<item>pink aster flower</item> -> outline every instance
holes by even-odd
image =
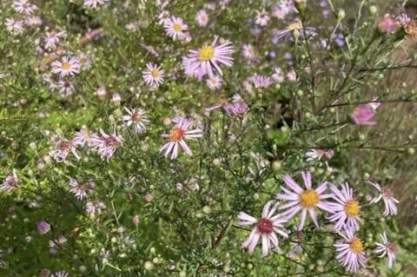
[[[141,109],[131,109],[131,110],[125,107],[125,109],[128,114],[123,116],[123,121],[127,127],[132,127],[135,132],[137,133],[141,133],[145,132],[146,128],[146,125],[149,124],[149,120],[147,116],[145,111]]]
[[[164,21],[164,27],[167,34],[167,35],[175,40],[177,39],[180,40],[184,40],[187,36],[188,25],[181,18],[173,16],[170,17]]]
[[[44,43],[44,47],[47,49],[55,49],[59,43],[61,38],[62,38],[65,36],[65,32],[61,31],[62,32],[51,31],[53,32],[47,32],[45,36],[43,38]]]
[[[330,189],[333,193],[332,198],[336,201],[331,204],[332,209],[330,217],[329,215],[329,220],[335,223],[335,228],[337,231],[346,230],[350,230],[354,232],[359,229],[360,213],[360,207],[359,203],[353,196],[353,191],[347,183],[341,185],[341,190],[334,185],[330,185]]]
[[[252,76],[248,78],[248,80],[253,83],[254,87],[257,88],[266,88],[272,85],[273,81],[271,77],[264,75],[260,75],[256,74]]]
[[[207,87],[211,90],[216,90],[220,88],[221,88],[222,83],[222,79],[220,77],[216,76],[211,76],[213,77],[209,77],[206,81]]]
[[[272,42],[275,44],[282,40],[283,39],[289,39],[293,37],[303,37],[304,39],[304,32],[308,37],[312,37],[316,35],[317,35],[316,29],[313,27],[304,27],[301,21],[302,20],[297,19],[296,20],[289,24],[286,28],[279,30],[273,30],[272,38]]]
[[[59,80],[57,84],[56,83],[56,87],[59,91],[60,96],[63,97],[67,97],[73,94],[75,88],[72,82],[68,80]]]
[[[288,15],[296,11],[296,9],[292,0],[282,0],[272,8],[272,16],[273,16],[279,19],[283,19]]]
[[[86,145],[88,146],[92,146],[91,143],[92,135],[93,135],[91,131],[90,131],[86,128],[82,128],[81,130],[76,132],[72,141],[74,142],[74,144],[78,146],[78,145],[82,146]]]
[[[377,203],[381,200],[383,200],[385,206],[384,215],[384,216],[395,215],[397,214],[397,205],[399,202],[394,196],[392,191],[390,188],[386,187],[381,188],[381,186],[377,183],[371,182],[367,182],[370,184],[379,192],[379,195],[371,200],[371,203]]]
[[[91,144],[92,146],[97,152],[101,157],[103,159],[110,160],[114,153],[117,149],[122,143],[122,137],[120,136],[115,132],[112,134],[107,134],[102,130],[100,130],[100,134],[96,134],[92,135],[91,140]]]
[[[334,155],[334,150],[330,149],[311,149],[305,154],[307,157],[307,161],[318,160],[324,159],[326,160],[330,160]]]
[[[146,70],[143,71],[143,76],[145,83],[149,86],[153,88],[156,88],[163,83],[164,79],[164,72],[161,68],[160,66],[155,65],[152,63],[147,63],[146,66]]]
[[[195,19],[199,27],[206,27],[208,23],[209,19],[207,12],[203,9],[197,12]]]
[[[299,212],[301,211],[301,218],[298,226],[298,230],[302,230],[306,219],[307,213],[317,227],[318,227],[317,214],[317,208],[329,212],[333,211],[329,202],[324,200],[332,196],[329,194],[325,194],[327,187],[327,182],[322,183],[316,188],[312,187],[311,173],[306,171],[307,172],[302,172],[302,176],[305,188],[303,188],[298,184],[288,175],[283,176],[286,187],[282,186],[281,188],[284,193],[277,194],[276,198],[288,202],[279,208],[284,211],[281,215],[289,220]]]
[[[287,238],[288,235],[282,224],[286,221],[282,218],[276,214],[277,206],[278,204],[273,205],[272,200],[266,203],[263,209],[262,214],[260,219],[251,216],[241,211],[238,216],[239,221],[239,225],[244,226],[254,226],[250,234],[247,239],[243,242],[242,247],[248,250],[249,253],[253,253],[255,248],[259,241],[261,241],[262,247],[262,255],[265,256],[274,248],[278,247],[279,242],[277,234],[281,235],[283,237]]]
[[[71,57],[65,56],[60,60],[56,60],[51,64],[52,68],[52,72],[59,75],[62,77],[72,76],[79,73],[80,71],[80,63],[78,59],[74,57]]]
[[[110,0],[84,0],[84,6],[88,7],[89,8],[96,9],[100,7],[100,6],[104,6],[103,5]]]
[[[362,104],[358,106],[353,110],[351,117],[353,121],[356,125],[375,125],[376,123],[375,118],[374,118],[376,113],[375,112],[376,108],[371,104]]]
[[[264,10],[260,11],[256,11],[256,15],[255,22],[256,24],[263,27],[267,25],[269,23],[270,19],[269,13]]]
[[[389,241],[388,240],[385,232],[381,234],[379,234],[380,240],[380,242],[376,243],[377,248],[376,246],[375,253],[376,253],[380,255],[379,257],[383,257],[387,256],[387,264],[388,268],[392,268],[394,262],[396,258],[397,246],[393,243]]]
[[[350,272],[358,272],[365,264],[367,260],[362,241],[356,236],[353,231],[348,229],[344,234],[340,234],[343,238],[343,240],[338,240],[334,245],[336,249],[337,254],[336,259]]]
[[[54,146],[50,154],[54,160],[58,162],[62,162],[65,161],[69,154],[72,153],[75,157],[76,159],[80,159],[77,152],[76,151],[76,145],[73,140],[69,140],[64,138],[56,138],[54,144]]]
[[[24,21],[22,20],[18,20],[11,18],[7,18],[5,22],[5,24],[7,31],[13,35],[18,35],[23,33],[24,29]]]
[[[206,75],[213,76],[215,71],[222,76],[222,72],[219,65],[224,65],[229,67],[232,66],[233,59],[232,57],[233,49],[230,42],[226,42],[217,46],[217,38],[215,38],[211,45],[205,44],[197,50],[190,50],[188,55],[183,58],[183,65],[185,70],[185,74],[196,77],[200,79]]]
[[[233,97],[231,103],[227,100],[222,100],[219,104],[209,107],[205,109],[206,112],[210,112],[216,110],[220,108],[224,108],[223,109],[227,114],[228,115],[232,117],[239,116],[243,115],[248,112],[249,108],[245,101],[244,100],[239,94],[235,94]]]
[[[45,220],[41,220],[36,223],[37,230],[39,234],[43,235],[49,232],[51,228],[50,224],[46,221]]]
[[[95,216],[96,214],[100,214],[106,207],[104,203],[100,201],[88,201],[86,204],[86,208],[85,208],[87,213],[92,216]]]
[[[85,198],[94,188],[95,187],[95,183],[91,180],[89,180],[85,182],[78,182],[76,179],[70,178],[69,182],[70,190],[75,196],[77,199],[81,200]]]
[[[15,170],[14,170],[8,175],[7,175],[0,187],[0,190],[6,191],[10,191],[15,189],[18,187],[19,181],[18,177]]]
[[[178,155],[178,151],[179,147],[188,155],[192,156],[192,152],[188,145],[187,146],[186,140],[199,138],[202,137],[202,130],[198,128],[194,129],[191,129],[193,123],[191,120],[184,118],[177,118],[173,120],[176,124],[168,134],[164,134],[163,137],[166,137],[169,141],[160,148],[160,152],[164,153],[164,156],[167,157],[171,154],[171,159],[176,159]]]
[[[399,27],[399,25],[395,18],[388,14],[387,14],[382,17],[378,19],[378,24],[377,22],[378,28],[382,33],[394,33]]]
[[[35,11],[37,10],[37,6],[36,6],[32,4],[27,0],[14,0],[12,5],[15,10],[16,11],[22,14],[29,15],[30,15]]]

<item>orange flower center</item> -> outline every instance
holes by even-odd
[[[301,206],[305,208],[312,208],[316,206],[319,201],[319,198],[317,192],[314,190],[305,190],[299,194],[299,201]]]
[[[344,210],[346,214],[350,217],[353,217],[359,215],[360,211],[360,207],[358,202],[357,201],[352,199],[352,200],[347,201],[344,207]]]
[[[175,127],[170,131],[169,135],[169,139],[172,141],[179,141],[183,139],[184,137],[185,132],[182,128],[176,127]]]

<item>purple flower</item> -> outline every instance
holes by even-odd
[[[394,262],[396,258],[397,246],[393,243],[389,241],[388,241],[386,233],[384,232],[383,234],[379,234],[380,239],[380,243],[376,243],[377,248],[375,249],[375,253],[377,253],[381,255],[378,257],[382,257],[387,256],[387,264],[388,268],[392,268]]]
[[[101,157],[103,159],[109,160],[117,149],[122,143],[122,137],[118,135],[118,134],[114,132],[113,134],[107,134],[102,130],[100,130],[100,134],[96,134],[92,136],[91,140],[91,144],[95,149]]]
[[[383,33],[394,33],[399,27],[399,25],[397,21],[391,15],[387,14],[382,17],[379,18],[377,23],[379,31]]]
[[[356,125],[375,125],[376,123],[375,118],[374,120],[375,114],[375,108],[370,104],[362,104],[358,106],[353,110],[351,117],[353,121]]]
[[[360,268],[364,266],[367,259],[364,251],[364,247],[362,241],[356,236],[352,230],[346,230],[345,234],[340,234],[344,239],[337,241],[334,245],[336,249],[337,254],[336,259],[350,272],[357,272]]]
[[[39,234],[43,235],[49,232],[51,228],[50,224],[46,221],[45,220],[41,220],[36,223],[37,230]]]

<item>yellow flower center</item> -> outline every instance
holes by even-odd
[[[169,139],[172,141],[179,141],[183,139],[185,132],[184,130],[178,127],[175,127],[170,131],[169,135]]]
[[[302,23],[300,21],[296,21],[288,25],[287,29],[290,31],[298,30],[302,29]]]
[[[354,253],[358,253],[363,252],[363,244],[361,240],[357,238],[353,238],[350,243],[350,247],[351,249]]]
[[[67,62],[63,62],[61,67],[62,67],[63,70],[69,70],[71,68],[71,64]]]
[[[358,202],[354,200],[351,200],[347,201],[344,207],[344,210],[346,214],[350,217],[353,217],[359,215],[360,211],[360,207]]]
[[[211,60],[214,56],[214,49],[213,47],[208,45],[203,45],[205,46],[201,47],[198,53],[198,59],[201,61],[207,61]]]
[[[183,28],[182,24],[178,23],[174,23],[172,26],[173,30],[177,32],[179,32],[183,30]]]
[[[150,75],[154,78],[158,78],[160,75],[160,73],[158,69],[155,68],[150,70]]]
[[[299,201],[301,206],[305,208],[311,208],[316,206],[319,201],[319,198],[317,192],[314,190],[305,190],[299,194]]]

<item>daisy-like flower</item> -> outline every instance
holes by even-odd
[[[96,9],[100,7],[100,6],[104,6],[103,5],[110,0],[84,0],[84,6],[88,7],[89,8]]]
[[[263,27],[267,25],[269,23],[270,19],[269,13],[264,10],[260,11],[256,11],[256,15],[255,22],[256,24]]]
[[[82,128],[81,130],[76,132],[72,141],[76,145],[85,146],[83,145],[91,146],[91,140],[93,135],[91,131],[90,131],[86,128]]]
[[[243,242],[242,247],[248,250],[249,253],[253,253],[256,246],[260,239],[262,246],[262,255],[265,256],[274,248],[278,247],[279,242],[277,234],[281,235],[283,237],[287,238],[288,234],[287,233],[282,225],[286,220],[276,214],[277,207],[278,203],[274,205],[272,201],[266,203],[263,209],[262,214],[260,219],[251,216],[244,212],[240,212],[238,216],[239,221],[239,225],[244,226],[254,226],[250,234],[247,239]]]
[[[147,69],[143,71],[143,76],[145,83],[149,86],[153,88],[156,88],[163,83],[164,79],[164,72],[161,68],[160,66],[155,65],[152,63],[147,63],[146,66]]]
[[[388,268],[392,268],[394,262],[396,258],[397,246],[393,243],[389,241],[388,240],[385,232],[381,234],[379,234],[380,240],[380,242],[376,243],[376,248],[374,252],[380,255],[379,257],[383,257],[387,256],[387,264]]]
[[[128,127],[133,127],[133,128],[136,133],[141,133],[145,132],[146,128],[146,125],[149,124],[149,120],[145,111],[141,109],[133,109],[131,110],[125,107],[125,109],[128,114],[123,116],[123,120],[124,124]]]
[[[25,20],[25,24],[28,26],[40,26],[42,23],[42,21],[41,17],[37,16],[28,16]]]
[[[362,104],[356,107],[353,111],[351,115],[352,121],[357,125],[375,125],[376,123],[375,118],[376,112],[376,108],[375,104],[367,103],[369,104]]]
[[[53,150],[50,153],[50,154],[54,160],[58,162],[62,162],[66,160],[67,156],[71,153],[77,158],[75,159],[80,159],[77,152],[76,151],[76,145],[74,141],[63,138],[57,138],[55,141]]]
[[[101,157],[103,159],[109,160],[117,149],[122,143],[122,137],[120,136],[115,132],[112,134],[107,134],[102,130],[100,130],[100,134],[96,134],[92,135],[91,140],[91,145],[97,152]]]
[[[23,33],[24,29],[24,21],[11,18],[7,18],[5,22],[5,24],[7,31],[11,33],[13,35],[18,35]]]
[[[311,149],[305,154],[307,157],[307,161],[318,160],[324,159],[326,160],[330,160],[334,155],[334,151],[331,149]]]
[[[71,178],[70,178],[69,182],[69,186],[71,187],[70,191],[74,194],[77,199],[80,200],[84,199],[87,195],[89,193],[94,189],[95,185],[95,183],[91,180],[86,181],[81,183],[76,180],[77,179]]]
[[[338,240],[334,245],[336,249],[337,253],[336,259],[350,272],[358,272],[365,264],[367,259],[365,254],[363,242],[359,238],[355,236],[354,231],[347,229],[344,234],[340,234],[343,238],[343,240]]]
[[[359,225],[360,217],[359,219],[360,211],[360,207],[359,203],[353,196],[353,191],[347,183],[341,185],[340,191],[335,185],[330,185],[330,190],[333,192],[332,197],[336,202],[331,204],[332,210],[332,215],[329,216],[329,220],[335,223],[335,228],[337,231],[346,230],[350,230],[354,232],[359,229]]]
[[[244,44],[242,47],[242,55],[245,59],[249,61],[253,61],[257,59],[258,57],[258,55],[254,47],[250,44]]]
[[[211,76],[213,77],[209,77],[206,81],[207,87],[211,90],[216,90],[220,88],[221,88],[222,83],[222,79],[220,77],[216,76]]]
[[[255,74],[247,79],[251,82],[252,82],[256,89],[257,88],[266,88],[270,86],[273,82],[272,78],[268,76]]]
[[[220,103],[211,107],[206,108],[205,111],[208,112],[219,109],[219,108],[223,108],[227,115],[232,116],[230,117],[240,116],[244,114],[250,109],[244,100],[239,94],[235,94],[233,97],[231,103],[227,100],[221,100]]]
[[[163,145],[160,149],[160,153],[164,153],[165,158],[171,155],[170,159],[177,159],[179,147],[188,155],[192,156],[192,152],[188,145],[187,146],[186,140],[199,138],[202,137],[202,130],[198,128],[194,129],[191,129],[193,122],[186,118],[175,118],[173,122],[177,124],[172,128],[168,134],[162,135],[168,139],[168,142]]]
[[[102,212],[102,210],[106,208],[105,204],[103,202],[99,201],[88,201],[86,204],[86,211],[89,215],[93,216]]]
[[[208,23],[209,19],[207,12],[203,9],[197,12],[195,19],[197,23],[198,26],[202,27],[206,27]]]
[[[330,203],[324,200],[332,196],[329,194],[325,194],[328,182],[322,182],[315,190],[312,186],[312,180],[310,172],[306,171],[307,172],[302,172],[302,176],[305,188],[303,188],[298,184],[289,175],[285,175],[283,178],[286,187],[282,186],[281,188],[284,193],[277,194],[276,198],[288,202],[279,208],[282,210],[286,210],[280,215],[289,220],[299,212],[301,211],[301,217],[300,222],[297,228],[300,232],[302,230],[306,219],[307,213],[317,227],[319,226],[317,218],[317,208],[329,212],[333,211]]]
[[[289,24],[286,28],[279,30],[275,30],[273,31],[273,35],[272,42],[275,44],[281,40],[285,38],[288,39],[292,37],[292,36],[297,37],[303,37],[305,32],[307,36],[313,36],[317,34],[314,28],[312,27],[304,27],[301,21],[302,20],[297,19],[296,20]]]
[[[58,271],[60,272],[56,272],[52,273],[51,277],[69,277],[69,274],[67,272],[63,271]]]
[[[381,186],[377,183],[371,182],[367,182],[371,185],[379,192],[379,195],[371,200],[371,203],[377,203],[382,200],[383,200],[385,208],[384,212],[384,216],[395,215],[397,214],[397,205],[399,202],[394,196],[392,191],[390,188],[386,187],[381,188]]]
[[[60,75],[60,77],[72,76],[79,73],[80,71],[80,63],[78,59],[74,57],[69,57],[65,56],[60,60],[56,60],[51,64],[52,68],[52,72]]]
[[[293,0],[282,0],[272,8],[272,16],[273,16],[279,19],[283,19],[288,15],[296,11]]]
[[[232,66],[233,59],[232,57],[233,49],[230,42],[226,42],[219,45],[217,45],[217,38],[210,44],[206,44],[197,50],[190,50],[188,55],[183,58],[183,64],[185,71],[186,75],[197,77],[199,80],[206,75],[213,76],[215,71],[222,76],[222,72],[219,65],[224,65],[229,67]]]
[[[188,29],[188,27],[186,23],[181,18],[173,16],[170,16],[164,23],[164,27],[167,34],[169,36],[175,40],[184,40],[186,37],[186,33]]]
[[[58,89],[61,96],[63,97],[67,97],[73,94],[74,90],[74,86],[72,82],[67,80],[59,80],[57,84],[56,83],[56,88]]]
[[[65,36],[65,32],[63,31],[59,32],[54,31],[50,32],[47,32],[45,36],[43,37],[44,45],[45,48],[48,49],[52,50],[56,48],[60,41],[60,39],[64,37]]]
[[[4,180],[0,187],[0,190],[6,191],[10,191],[16,189],[19,183],[19,180],[15,170],[13,170]]]
[[[36,10],[37,10],[37,6],[36,6],[32,4],[27,0],[14,0],[12,5],[14,10],[21,14],[30,15]]]

